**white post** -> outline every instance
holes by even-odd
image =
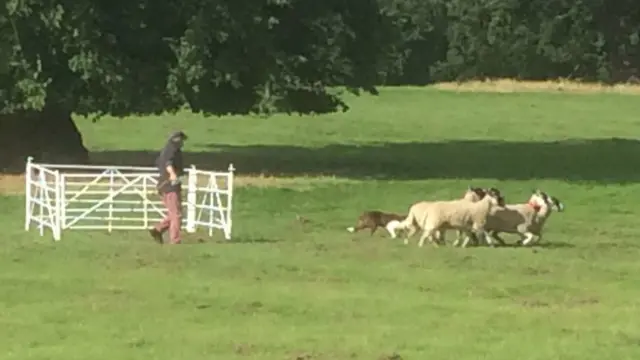
[[[30,226],[31,221],[32,201],[32,165],[33,157],[29,156],[27,160],[25,172],[25,193],[26,197],[25,204],[25,231],[28,231]]]
[[[225,229],[225,240],[231,240],[232,224],[232,205],[233,195],[234,173],[235,169],[233,165],[234,164],[230,164],[228,168],[227,191],[228,191],[227,196],[227,208],[225,226],[226,224],[227,229]]]
[[[209,177],[210,177],[207,189],[207,196],[209,196],[209,214],[208,233],[210,237],[213,235],[214,221],[214,194],[217,190],[215,185],[216,183],[216,177],[214,173],[210,173]],[[221,203],[217,205],[221,208]],[[221,221],[224,219],[220,219]]]
[[[143,190],[142,190],[144,195],[143,202],[143,219],[144,225],[143,225],[145,229],[149,229],[149,221],[148,210],[149,212],[148,206],[149,202],[148,197],[149,196],[148,191],[148,179],[146,175],[143,179]]]
[[[115,170],[111,169],[110,171],[109,178],[109,208],[108,215],[109,213],[108,228],[107,230],[110,234],[112,231],[113,207],[114,189],[114,174]]]
[[[39,222],[40,236],[44,236],[44,221],[43,223],[44,215],[44,205],[46,202],[45,196],[47,189],[46,181],[44,171],[41,169],[39,169],[39,183],[40,189],[39,193],[40,197],[39,210]]]
[[[61,175],[57,169],[55,172],[55,190],[54,207],[55,205],[54,214],[54,218],[52,231],[54,240],[58,242],[61,238],[61,221],[62,215],[63,197],[62,193],[61,180]]]
[[[65,228],[67,223],[66,216],[67,208],[66,185],[66,175],[61,173],[60,178],[60,197],[61,205],[60,224],[60,228],[61,230]]]
[[[187,209],[186,228],[187,233],[194,233],[196,230],[196,212],[197,190],[197,176],[196,167],[193,165],[188,169],[187,192],[187,198],[186,205]]]

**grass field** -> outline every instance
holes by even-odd
[[[351,98],[349,113],[318,116],[278,116],[272,119],[244,117],[206,118],[191,114],[142,118],[90,120],[76,119],[95,161],[124,164],[149,162],[171,129],[183,128],[191,137],[185,149],[187,162],[209,169],[226,168],[231,160],[239,171],[234,206],[234,242],[222,243],[220,234],[207,243],[198,243],[201,235],[187,236],[183,246],[157,246],[143,233],[66,232],[59,243],[23,230],[23,198],[8,178],[4,180],[5,195],[0,198],[4,242],[0,252],[0,360],[274,359],[293,360],[363,359],[622,360],[640,358],[640,280],[640,248],[637,209],[640,175],[635,162],[640,150],[637,96],[618,94],[482,93],[403,88],[382,90],[380,97]],[[540,188],[562,199],[567,210],[549,218],[544,243],[534,248],[417,248],[415,239],[408,247],[384,234],[349,234],[345,230],[365,208],[404,212],[411,203],[423,199],[459,198],[468,185],[500,187],[510,203],[527,201],[532,188]],[[308,223],[297,222],[296,215],[312,220]]]

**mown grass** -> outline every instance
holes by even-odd
[[[5,243],[0,249],[0,343],[4,359],[177,359],[393,359],[514,359],[637,359],[640,355],[640,326],[635,319],[640,309],[639,256],[636,195],[640,189],[634,158],[640,149],[634,136],[640,128],[635,97],[615,94],[590,95],[454,93],[415,89],[384,89],[380,97],[352,99],[352,112],[330,115],[265,119],[245,117],[207,118],[186,114],[158,117],[77,121],[96,160],[114,163],[145,163],[162,144],[169,130],[182,127],[190,136],[187,159],[203,168],[224,168],[231,160],[245,181],[237,188],[234,200],[234,240],[226,244],[219,233],[211,240],[202,234],[188,235],[184,246],[158,247],[141,232],[66,232],[59,243],[23,230],[23,197],[16,195],[0,197]],[[563,200],[567,212],[551,216],[543,245],[533,248],[417,248],[414,241],[407,247],[383,234],[349,234],[344,230],[364,208],[403,212],[415,200],[459,197],[468,185],[501,187],[509,202],[525,201],[536,186]],[[296,219],[298,215],[310,220],[304,223]],[[270,178],[250,177],[260,173]]]

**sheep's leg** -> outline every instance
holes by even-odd
[[[523,241],[522,242],[522,246],[528,246],[534,239],[534,234],[530,232],[526,232],[524,235],[525,237]]]
[[[477,230],[475,235],[476,235],[478,242],[482,242],[482,243],[492,247],[494,246],[494,240],[489,234],[489,233],[483,230]]]
[[[433,238],[432,236],[430,239],[430,241],[435,247],[439,247],[441,244],[438,240]]]
[[[469,241],[473,242],[474,247],[475,246],[485,245],[491,245],[491,239],[488,239],[487,232],[483,230],[472,229],[466,233],[468,238],[467,243],[469,243]]]
[[[463,233],[461,230],[457,230],[456,235],[456,239],[453,244],[454,247],[456,247],[461,244],[459,243],[462,241]]]
[[[534,235],[530,242],[527,244],[531,245],[535,245],[539,244],[542,238],[542,235],[538,234],[539,235]]]
[[[469,232],[468,230],[469,238],[473,237],[475,245],[479,245],[482,241],[483,245],[485,243],[490,246],[494,245],[493,244],[491,237],[487,235],[489,234],[480,226],[476,225]],[[466,243],[468,244],[468,240]]]
[[[474,246],[478,246],[487,244],[486,239],[483,237],[478,236],[479,233],[477,232],[471,232],[471,239],[473,243]]]
[[[495,233],[485,232],[485,236],[487,240],[488,245],[492,247],[496,247],[496,244],[500,244],[502,246],[506,245],[505,244],[504,240],[501,238]]]
[[[479,242],[478,233],[483,231],[479,226],[474,224],[472,228],[464,230],[466,234],[466,236],[465,240],[462,245],[463,248],[466,248],[471,240],[477,245]]]
[[[462,248],[466,248],[473,237],[475,243],[477,240],[474,235],[471,231],[465,231],[465,236],[466,234],[464,241],[461,246]]]
[[[414,225],[412,225],[409,227],[409,231],[406,233],[404,241],[404,244],[407,245],[409,241],[409,238],[413,236],[416,233],[417,229]]]
[[[454,246],[461,245],[461,247],[467,247],[470,242],[473,242],[474,246],[479,244],[479,242],[476,236],[471,232],[466,231],[458,230],[458,234],[457,236],[456,243],[454,243]],[[459,243],[462,241],[462,244]]]
[[[427,228],[423,230],[423,233],[419,241],[418,245],[419,247],[423,247],[425,241],[428,237],[433,243],[433,239],[434,229],[430,228]]]
[[[470,233],[465,232],[464,240],[461,245],[462,248],[466,248],[471,240],[472,240],[472,237]]]
[[[436,247],[440,247],[439,246],[444,244],[444,231],[436,230],[429,238],[430,242]]]
[[[495,231],[491,231],[493,232],[490,232],[490,236],[495,240],[502,246],[506,245],[505,241],[497,234],[499,233]]]

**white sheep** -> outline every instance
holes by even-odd
[[[493,207],[504,205],[504,199],[496,188],[491,188],[481,200],[474,202],[463,199],[447,201],[424,201],[413,204],[409,210],[409,215],[398,225],[397,229],[409,230],[403,243],[408,244],[408,239],[420,228],[424,231],[418,244],[421,248],[427,238],[437,246],[439,238],[443,231],[452,229],[464,231],[468,235],[463,245],[464,248],[473,234],[481,234],[486,237],[485,229],[486,219]]]
[[[560,200],[537,189],[533,191],[528,202],[523,204],[509,204],[502,208],[499,207],[493,208],[489,215],[485,228],[488,233],[491,240],[495,240],[504,245],[504,240],[497,235],[500,233],[506,233],[519,234],[521,237],[520,243],[525,246],[531,244],[537,236],[536,242],[539,242],[542,237],[542,233],[544,225],[553,211],[555,210],[560,212],[564,211],[564,205]]]
[[[463,195],[462,199],[472,202],[480,201],[486,194],[487,190],[479,187],[469,186]],[[436,230],[435,237],[440,244],[445,242],[444,234],[446,233]],[[393,226],[394,233],[396,231],[408,230],[398,228],[399,222],[394,222]],[[457,235],[456,243],[458,243],[461,238],[462,240],[462,231],[458,230]],[[415,233],[416,229],[412,230],[414,231],[409,230],[412,236]]]
[[[479,187],[468,186],[468,188],[463,195],[462,199],[471,202],[476,202],[480,200],[486,196],[487,190]],[[435,233],[435,237],[439,242],[444,243],[445,241],[444,233],[439,230]],[[453,246],[456,246],[463,237],[463,230],[457,230],[457,236]]]

